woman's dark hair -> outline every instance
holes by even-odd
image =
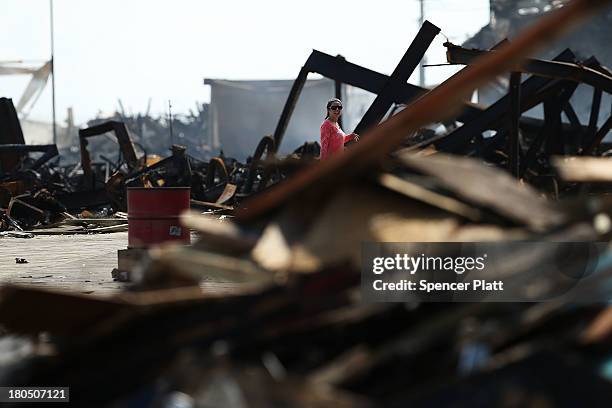
[[[326,114],[325,118],[326,120],[329,116],[328,113],[330,106],[331,108],[332,103],[337,102],[342,106],[342,102],[340,99],[336,98],[332,98],[328,100],[326,107]]]

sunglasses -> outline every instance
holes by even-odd
[[[329,109],[334,111],[338,110],[342,110],[343,108],[342,106],[334,105],[335,106],[331,106]]]

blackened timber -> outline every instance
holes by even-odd
[[[335,98],[342,100],[342,82],[336,79],[334,82],[335,88]],[[341,128],[342,128],[343,123],[341,115],[338,119],[338,123]],[[341,60],[345,60],[343,59],[345,58],[338,54],[337,59]]]
[[[443,139],[439,140],[436,144],[438,150],[449,152],[456,152],[464,149],[473,137],[492,127],[494,122],[505,115],[509,107],[510,99],[508,95],[505,95],[487,109],[476,119],[466,123]],[[553,79],[531,76],[521,84],[521,110],[526,109],[528,105],[525,103],[525,99],[530,99],[540,90],[554,81]],[[574,53],[567,49],[554,59],[556,60],[574,60]]]
[[[18,157],[31,152],[42,152],[43,154],[32,164],[27,169],[35,170],[51,159],[59,154],[56,144],[46,145],[36,145],[14,144],[5,144],[0,146],[0,165],[2,162],[2,158],[8,156]]]
[[[386,75],[347,61],[343,58],[335,57],[317,50],[313,50],[296,79],[294,83],[276,128],[274,135],[276,149],[280,147],[290,117],[300,92],[304,84],[302,82],[308,73],[317,73],[327,78],[377,94],[380,93],[390,78]],[[426,93],[428,89],[404,82],[396,84],[395,88],[391,90],[392,102],[398,104],[409,104]],[[464,123],[477,119],[484,110],[471,102],[463,101],[461,112],[456,118],[457,121]],[[521,118],[521,125],[528,124],[524,121],[530,120],[529,125],[536,123],[528,118]]]
[[[569,105],[569,101],[578,86],[578,83],[569,81],[564,81],[567,85],[562,90],[557,101],[559,109],[558,116],[559,116],[558,120],[559,132],[558,137],[561,143],[560,148],[565,154],[576,153],[580,147],[575,143],[570,143],[571,140],[575,140],[577,139],[572,139],[568,133],[564,131],[563,127],[562,114],[564,111],[564,106]],[[574,125],[571,126],[575,129]]]
[[[355,129],[355,133],[361,133],[374,126],[382,119],[394,101],[393,94],[394,89],[398,84],[406,82],[418,65],[433,40],[440,31],[440,29],[426,20],[415,38],[382,89],[370,106]]]
[[[238,223],[254,222],[257,218],[276,210],[291,200],[296,200],[307,195],[311,197],[325,197],[339,185],[364,174],[372,165],[377,164],[403,141],[406,135],[417,130],[425,125],[447,119],[451,112],[456,112],[462,105],[460,96],[471,94],[474,90],[485,85],[495,77],[512,70],[526,58],[560,35],[577,22],[593,14],[603,7],[603,3],[586,0],[575,0],[558,9],[553,13],[548,13],[537,22],[515,38],[512,43],[496,52],[484,57],[470,68],[462,70],[385,122],[371,129],[361,142],[343,154],[308,167],[295,174],[288,180],[262,192],[247,202],[245,206],[234,214]],[[446,138],[448,134],[435,137]]]
[[[524,159],[520,164],[520,177],[524,176],[526,171],[532,166],[543,144],[547,134],[547,129],[545,125],[544,127],[540,128],[539,132],[536,138],[532,142],[528,149]]]
[[[508,169],[515,177],[519,177],[519,121],[521,113],[520,100],[520,94],[521,72],[513,72],[510,76],[509,92],[510,98],[509,123],[508,152],[509,159],[508,162]]]
[[[589,147],[594,140],[597,129],[597,124],[598,122],[602,96],[602,90],[595,88],[593,91],[592,101],[591,105],[589,121],[587,132],[585,139],[585,145]]]
[[[124,123],[116,121],[108,121],[101,124],[84,129],[79,130],[79,137],[83,140],[90,137],[100,135],[109,132],[114,132],[122,152],[124,158],[130,170],[132,170],[137,167],[137,158],[127,130]]]
[[[292,86],[287,100],[285,104],[278,123],[274,133],[274,148],[278,149],[288,125],[291,116],[295,108],[297,101],[306,81],[309,72],[307,66],[303,66]]]
[[[0,98],[0,144],[25,144],[23,133],[20,124],[17,113],[13,104],[12,99],[6,98]]]
[[[388,76],[347,61],[324,53],[314,49],[305,65],[310,72],[319,74],[323,76],[367,91],[375,94],[379,93],[388,79]],[[403,83],[398,85],[394,92],[394,103],[399,104],[408,104],[426,93],[429,90],[409,83]],[[456,120],[463,123],[476,119],[485,110],[477,105],[466,101],[461,105],[463,106],[462,113],[457,116]],[[521,125],[532,126],[542,126],[543,122],[537,119],[521,117]]]
[[[590,154],[596,151],[597,148],[605,137],[609,132],[612,128],[612,114],[597,132],[593,140],[584,152],[586,154]]]
[[[380,73],[347,61],[324,53],[317,50],[313,50],[305,65],[310,72],[319,74],[327,78],[377,94],[381,92],[389,77]],[[393,102],[399,104],[407,104],[426,93],[428,90],[412,84],[406,83],[400,83],[392,92]],[[483,110],[474,104],[467,102],[463,106],[463,112],[458,118],[459,121],[465,121],[470,120],[478,116]]]
[[[440,140],[435,143],[438,150],[448,152],[463,152],[471,140],[486,130],[495,128],[495,123],[505,116],[510,106],[510,99],[507,94],[485,110],[479,118],[466,123],[452,132],[445,138]],[[532,77],[522,83],[520,88],[521,102],[521,111],[528,110],[530,105],[535,105],[539,104],[540,100],[534,100],[533,97],[543,86],[555,81],[551,79]],[[525,100],[530,98],[529,105]]]
[[[571,129],[571,132],[567,132],[566,130],[563,130],[564,134],[567,135],[570,145],[571,152],[575,153],[579,152],[582,147],[583,143],[584,136],[586,131],[583,132],[582,125],[579,118],[570,102],[566,101],[562,106],[562,110],[566,117],[569,121]]]
[[[116,138],[117,138],[121,153],[125,161],[130,172],[135,171],[138,167],[138,160],[128,132],[124,123],[116,121],[108,121],[101,124],[84,129],[79,130],[79,135],[81,159],[81,164],[84,174],[83,182],[88,188],[95,189],[93,172],[91,168],[91,157],[87,148],[87,138],[100,135],[109,132],[114,132]]]
[[[570,102],[568,101],[563,105],[562,109],[570,123],[575,129],[581,129],[582,126],[579,118]]]
[[[537,136],[530,145],[523,161],[520,165],[520,173],[521,178],[529,168],[534,164],[538,154],[545,142],[549,155],[556,151],[562,153],[567,146],[567,138],[570,126],[563,126],[561,117],[562,106],[567,104],[578,84],[567,81],[561,81],[561,84],[565,84],[565,88],[560,89],[559,93],[550,95],[544,102],[545,125],[540,128]]]
[[[550,61],[535,59],[527,59],[520,67],[521,72],[540,76],[570,80],[577,82],[582,82],[612,94],[612,77],[608,76],[602,71],[580,65],[570,62],[554,61]],[[447,48],[447,59],[448,63],[469,65],[478,57],[492,51],[476,50],[470,50],[447,42],[445,45]]]
[[[0,98],[0,144],[15,144],[24,145],[25,142],[22,130],[17,113],[13,104],[12,99],[6,98]],[[22,157],[21,153],[16,155],[11,153],[5,154],[0,154],[0,170],[5,173],[9,173],[15,169]]]
[[[546,140],[546,150],[547,156],[558,155],[564,155],[562,140],[560,134],[562,129],[561,122],[561,107],[558,98],[552,98],[549,100],[544,102],[544,112]]]

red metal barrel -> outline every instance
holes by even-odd
[[[177,241],[190,244],[190,234],[189,229],[182,226],[179,221],[179,215],[190,207],[190,187],[137,188],[128,188],[127,196],[128,200],[128,248],[143,248],[169,241]]]

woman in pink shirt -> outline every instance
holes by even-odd
[[[359,141],[359,136],[354,133],[347,135],[343,132],[338,123],[338,120],[342,113],[342,102],[336,98],[332,98],[327,103],[326,107],[327,111],[326,118],[320,128],[321,146],[320,160],[324,160],[335,154],[341,153],[344,149],[344,144],[352,140]]]

